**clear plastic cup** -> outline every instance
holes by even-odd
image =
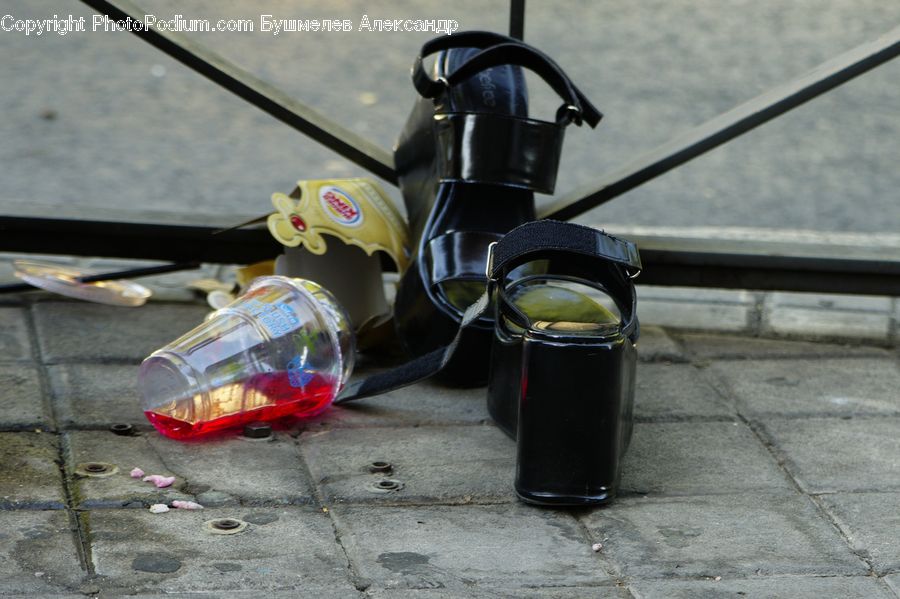
[[[306,417],[318,414],[328,407],[351,374],[355,354],[355,340],[347,315],[329,292],[312,281],[277,276],[256,279],[243,295],[227,306],[210,314],[201,325],[150,355],[141,365],[138,381],[143,412],[160,433],[173,438],[188,439],[255,421],[269,421],[286,416]]]

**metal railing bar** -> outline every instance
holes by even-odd
[[[771,243],[749,240],[718,240],[646,235],[629,235],[639,246],[644,267],[639,283],[656,285],[883,295],[900,295],[900,254],[895,246],[885,247],[779,243],[775,248]],[[220,227],[77,219],[0,216],[0,252],[42,253],[188,262],[243,264],[270,259],[284,251],[265,228],[233,230],[213,235]],[[385,271],[392,269],[392,262],[384,256],[382,262]]]
[[[636,158],[593,183],[571,192],[540,212],[540,217],[570,220],[625,193],[770,120],[896,57],[900,52],[900,27],[896,27],[877,39],[860,45],[820,65],[803,75],[766,92],[749,101],[682,134],[662,145]]]
[[[294,99],[274,86],[258,78],[205,47],[192,41],[185,36],[175,33],[157,30],[152,28],[131,29],[138,37],[253,105],[381,178],[393,184],[397,182],[391,153],[331,120],[308,106]],[[133,20],[143,14],[140,8],[127,0],[81,0],[84,4],[116,21],[123,20],[130,16]]]
[[[510,0],[509,36],[520,40],[524,40],[525,12],[525,0]]]

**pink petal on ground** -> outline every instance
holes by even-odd
[[[171,502],[172,507],[176,508],[181,509],[193,510],[204,509],[202,505],[192,501],[180,500],[175,500]]]
[[[137,467],[136,467],[130,472],[130,476],[133,478],[140,478],[144,476],[145,474],[143,470]]]
[[[171,486],[175,480],[174,476],[170,477],[166,477],[161,475],[150,475],[143,478],[143,482],[151,482],[158,488],[162,488]]]

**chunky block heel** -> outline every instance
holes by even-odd
[[[517,439],[516,493],[525,502],[544,505],[596,505],[614,498],[619,483],[621,462],[631,438],[638,329],[632,280],[641,267],[633,245],[584,226],[543,221],[545,235],[582,237],[585,254],[574,253],[557,243],[554,250],[532,234],[529,242],[534,249],[509,262],[496,282],[496,317],[487,404],[492,418],[507,434]],[[542,259],[546,273],[518,277],[515,267]],[[619,315],[612,314],[597,298],[609,298]]]
[[[620,477],[620,464],[628,445],[632,424],[633,388],[636,351],[630,340],[623,337],[580,344],[562,342],[558,339],[541,339],[530,330],[522,339],[522,362],[518,408],[516,493],[525,502],[546,505],[590,505],[604,503],[615,496]]]

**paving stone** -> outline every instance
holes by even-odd
[[[153,593],[149,594],[143,593],[127,596],[137,599],[208,599],[212,596],[217,598],[223,596],[219,593],[212,593],[204,591],[193,593]],[[315,599],[365,599],[366,595],[360,592],[343,589],[334,589],[314,588],[314,595]],[[295,599],[310,596],[303,593],[303,588],[296,590],[283,590],[279,591],[267,590],[265,594],[265,599]],[[259,599],[260,595],[259,590],[229,589],[227,597],[240,599],[245,598]],[[104,599],[111,596],[107,594],[101,594],[99,599]],[[80,595],[77,599],[84,599],[84,595]],[[266,576],[260,572],[259,576]]]
[[[116,507],[169,502],[174,499],[195,499],[206,505],[243,503],[248,504],[307,504],[312,496],[294,440],[283,434],[276,434],[273,441],[246,440],[239,437],[229,437],[189,442],[171,440],[152,432],[131,436],[121,436],[108,432],[82,432],[70,433],[73,463],[101,462],[112,463],[118,467],[118,473],[107,477],[84,477],[77,480],[81,507]],[[133,467],[139,467],[147,474],[176,475],[176,481],[171,487],[160,489],[128,475]]]
[[[900,546],[897,542],[900,531],[900,493],[840,493],[821,497],[855,551],[871,560],[876,571],[880,575],[900,572]]]
[[[300,445],[314,479],[328,502],[380,503],[500,501],[514,501],[512,485],[515,472],[515,443],[494,426],[452,426],[441,427],[342,429],[300,435]],[[386,478],[402,482],[403,488],[387,492],[372,485]],[[374,461],[385,461],[392,465],[391,473],[371,473],[368,466]]]
[[[46,405],[40,385],[38,372],[32,365],[23,363],[0,363],[0,427],[6,430],[31,429],[39,428],[44,429],[50,427],[52,421]]]
[[[737,368],[733,362],[714,363],[710,370],[723,382],[734,397],[741,412],[747,416],[776,415],[827,415],[894,414],[900,413],[900,369],[894,360],[862,359],[766,360],[742,362]]]
[[[45,433],[0,433],[0,509],[12,508],[61,509],[65,506],[65,496],[62,486],[62,476],[58,463],[59,458],[54,435]]]
[[[148,430],[152,428],[141,410],[139,393],[137,387],[138,366],[119,364],[64,364],[47,367],[58,424],[62,427],[87,427],[106,426],[113,423],[128,423]]]
[[[385,394],[338,406],[334,406],[305,425],[309,429],[343,427],[362,427],[407,426],[445,424],[481,423],[489,420],[486,404],[486,388],[459,389],[447,387],[432,381],[426,381],[415,385],[395,390]]]
[[[654,300],[674,302],[693,302],[746,305],[754,303],[756,298],[752,292],[744,290],[720,289],[688,287],[644,285],[637,284],[639,301],[648,300]]]
[[[891,317],[889,313],[845,311],[832,310],[828,311],[812,308],[774,307],[770,306],[766,308],[763,323],[763,331],[779,335],[805,337],[864,339],[885,342],[889,340]]]
[[[365,596],[372,599],[531,599],[634,599],[632,595],[623,587],[607,584],[595,586],[524,588],[512,589],[488,586],[480,583],[475,589],[457,589],[449,590],[445,588],[429,589],[368,589]]]
[[[629,585],[638,599],[717,599],[724,598],[743,599],[747,598],[760,599],[780,599],[788,597],[792,599],[819,599],[825,597],[839,597],[843,599],[894,599],[893,595],[881,581],[868,576],[834,576],[832,577],[759,577],[750,579],[694,580],[643,581],[638,580]]]
[[[623,498],[608,509],[594,511],[583,517],[594,541],[603,543],[603,554],[627,577],[650,578],[689,577],[749,577],[755,575],[864,575],[867,569],[864,563],[851,552],[831,525],[822,519],[807,497],[796,495],[772,495],[753,493],[749,494],[665,499]]]
[[[679,329],[736,332],[749,330],[750,317],[754,307],[750,304],[739,304],[657,300],[651,299],[638,299],[638,315],[642,323]]]
[[[707,418],[733,418],[737,412],[733,405],[707,383],[702,372],[693,366],[678,364],[649,364],[639,363],[637,369],[635,399],[635,414],[638,419],[680,419],[696,417]]]
[[[657,326],[644,326],[642,322],[640,336],[637,344],[639,360],[648,362],[672,361],[676,362],[685,361],[684,353],[676,342],[665,330]]]
[[[767,302],[775,307],[795,307],[817,309],[824,312],[843,311],[868,312],[886,313],[890,311],[892,298],[884,296],[870,296],[847,294],[830,294],[783,292],[774,292],[767,295]]]
[[[0,356],[0,361],[7,360],[23,360],[32,358],[32,352],[29,337],[25,309],[16,307],[0,307]]]
[[[686,348],[687,354],[696,359],[760,359],[817,357],[828,356],[840,357],[868,355],[885,357],[889,354],[884,349],[868,346],[818,342],[795,341],[720,334],[692,333],[674,333],[674,335]]]
[[[838,419],[814,418],[799,420],[766,420],[762,422],[763,430],[781,455],[785,466],[804,491],[811,493],[827,493],[843,491],[900,490],[900,418],[892,417]]]
[[[451,591],[481,587],[510,589],[540,586],[590,586],[610,583],[609,578],[576,521],[564,512],[544,510],[512,504],[500,506],[461,506],[377,507],[336,505],[331,509],[340,539],[356,571],[375,588],[436,588]]]
[[[79,362],[105,360],[127,360],[138,362],[155,350],[184,334],[202,322],[210,308],[201,305],[152,303],[138,308],[115,307],[79,302],[51,302],[39,302],[33,308],[43,360],[48,362],[71,361]]]
[[[271,510],[278,518],[266,524],[250,524],[240,533],[227,535],[211,533],[204,523],[213,519],[228,518],[244,520],[256,512],[252,509],[173,510],[162,514],[152,514],[146,510],[97,510],[90,512],[90,533],[94,566],[101,579],[97,582],[105,591],[173,593],[208,592],[296,590],[318,595],[319,590],[342,591],[353,597],[355,591],[349,582],[346,560],[335,540],[329,516],[314,508],[282,507]]]
[[[751,493],[763,491],[790,491],[793,486],[764,447],[745,424],[737,422],[691,422],[687,423],[640,423],[636,425],[632,442],[623,464],[622,491],[671,495],[697,495],[723,493]]]
[[[77,587],[85,573],[80,565],[68,514],[64,511],[43,511],[18,510],[14,511],[0,511],[0,595],[18,594],[36,597],[58,597],[67,590]]]

